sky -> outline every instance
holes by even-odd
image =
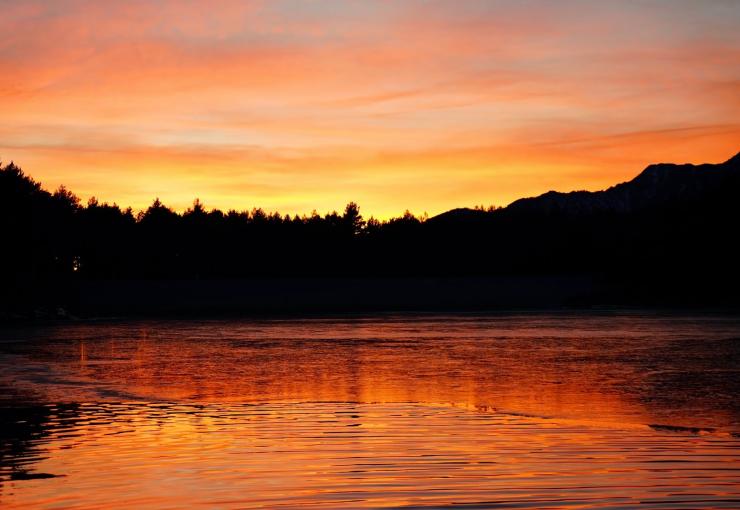
[[[132,1],[0,0],[0,162],[13,161],[50,190],[64,184],[85,200],[89,197],[143,209],[156,198],[181,211],[197,197],[208,207],[243,210],[258,207],[293,214],[341,210],[348,201],[358,201],[365,215],[385,218],[409,211],[433,215],[455,207],[506,203],[550,190],[601,189],[631,178],[653,162],[721,162],[740,150],[740,0],[501,1],[459,0],[396,0]]]

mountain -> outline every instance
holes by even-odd
[[[51,194],[13,164],[0,168],[0,224],[6,249],[0,250],[0,310],[28,311],[42,305],[50,309],[60,303],[71,306],[87,295],[76,290],[85,282],[99,282],[100,289],[91,291],[94,298],[105,292],[126,294],[121,287],[140,279],[155,282],[215,280],[316,278],[315,290],[303,289],[299,301],[322,290],[342,294],[355,284],[346,278],[430,279],[466,278],[474,286],[450,290],[427,288],[454,308],[464,302],[481,307],[493,302],[487,296],[499,296],[499,303],[511,303],[500,294],[505,286],[528,295],[524,302],[541,292],[570,288],[558,278],[575,276],[595,282],[593,292],[578,297],[581,303],[614,302],[640,304],[740,305],[740,244],[736,242],[740,213],[740,154],[721,164],[651,164],[634,179],[597,192],[546,193],[538,197],[519,200],[502,209],[455,209],[424,221],[409,214],[384,222],[370,222],[358,232],[357,205],[349,204],[344,214],[295,218],[258,211],[237,213],[207,212],[197,206],[179,215],[157,201],[135,218],[131,211],[91,201],[85,206],[66,188]],[[405,283],[396,283],[375,295],[402,295]],[[197,287],[212,303],[220,303],[207,287]],[[408,306],[421,306],[426,296],[406,302]],[[377,306],[386,306],[391,298],[379,300]],[[165,305],[171,298],[154,296]],[[346,281],[337,287],[331,282]]]
[[[425,259],[413,258],[425,273],[526,275],[587,274],[608,285],[597,292],[604,299],[634,303],[689,303],[703,306],[712,303],[738,303],[740,246],[735,240],[740,218],[740,159],[740,154],[720,164],[655,164],[648,167],[633,179],[601,191],[549,192],[539,196],[517,200],[505,208],[488,211],[473,209],[454,209],[429,219],[421,235],[409,242],[409,253],[418,246]]]
[[[456,208],[427,219],[426,225],[436,227],[453,227],[459,223],[472,224],[482,222],[486,222],[490,216],[490,212],[481,209],[461,208]]]
[[[593,192],[585,191],[575,191],[566,193],[550,191],[537,197],[519,199],[501,211],[508,215],[547,215],[584,216],[599,213],[631,213],[673,204],[691,203],[731,187],[740,190],[740,153],[725,162],[718,164],[654,164],[649,166],[640,174],[630,181],[613,186],[606,190]],[[467,221],[486,215],[483,211],[457,209],[441,214],[433,219],[438,222]]]

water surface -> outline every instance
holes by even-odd
[[[539,313],[510,315],[388,316],[279,320],[147,321],[72,323],[53,327],[11,329],[0,333],[0,503],[5,508],[183,508],[331,507],[476,508],[523,507],[738,507],[740,498],[740,319],[721,315]]]

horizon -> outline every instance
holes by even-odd
[[[246,205],[293,216],[342,209],[349,200],[362,205],[364,216],[388,219],[406,211],[433,216],[454,208],[483,204],[500,206],[548,191],[599,190],[630,179],[649,164],[722,162],[736,152],[740,134],[738,88],[740,81],[740,4],[733,2],[609,3],[419,2],[224,2],[209,10],[199,3],[133,3],[51,2],[39,1],[3,3],[0,93],[4,122],[0,130],[0,159],[14,162],[52,191],[62,184],[80,196],[144,211],[155,197],[181,213],[198,198],[209,208],[242,210]]]
[[[79,199],[81,206],[87,206],[93,201],[97,204],[119,207],[122,212],[130,209],[134,217],[146,211],[152,204],[159,202],[163,206],[181,215],[194,208],[197,204],[208,212],[213,211],[247,213],[257,210],[261,210],[268,215],[278,214],[284,216],[307,218],[315,214],[323,217],[333,214],[341,213],[348,204],[355,204],[360,210],[362,205],[352,200],[345,201],[345,205],[336,209],[323,211],[314,208],[311,212],[291,213],[285,213],[255,205],[251,207],[232,207],[228,209],[223,209],[216,207],[210,207],[197,197],[193,199],[189,206],[180,209],[173,207],[156,197],[151,200],[149,204],[141,208],[136,209],[129,205],[121,204],[100,200],[94,194],[86,198],[77,195],[76,191],[63,184],[59,186]],[[386,221],[401,217],[409,213],[421,221],[455,210],[464,209],[492,211],[505,208],[518,200],[535,198],[541,195],[519,197],[504,205],[494,204],[459,205],[432,215],[425,211],[421,213],[406,208],[403,212],[388,216],[376,216],[371,214],[366,218],[382,221]],[[26,177],[34,181],[46,192],[53,193],[59,189],[50,189],[15,162],[11,161],[5,165],[0,159],[0,169],[14,166],[23,172]],[[547,192],[567,193],[579,191],[597,192],[606,190],[610,187],[628,182],[613,183],[607,187],[597,190],[572,189],[568,190],[548,190]],[[737,153],[721,161],[700,163],[714,165],[722,164],[740,156],[740,152]],[[650,164],[674,164],[679,165],[692,163],[656,162]],[[641,171],[633,175],[634,179]]]

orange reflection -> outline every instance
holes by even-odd
[[[710,316],[563,314],[537,314],[498,316],[418,316],[284,320],[154,321],[75,324],[10,332],[11,341],[0,343],[0,380],[5,406],[0,417],[0,500],[4,508],[151,508],[199,506],[225,508],[288,507],[351,508],[366,507],[515,506],[523,508],[654,505],[714,507],[739,500],[738,438],[728,433],[737,422],[736,378],[727,377],[726,361],[736,354],[738,318]]]
[[[42,359],[64,386],[27,384],[29,393],[42,392],[51,402],[122,400],[213,402],[324,401],[359,402],[409,402],[442,403],[593,422],[646,424],[661,423],[686,426],[733,428],[738,410],[732,396],[735,386],[717,369],[735,354],[731,340],[739,325],[710,318],[696,318],[537,314],[530,316],[369,318],[326,320],[267,321],[145,322],[105,325],[72,325],[58,331],[74,339],[74,344],[52,343]],[[62,364],[73,344],[79,364]],[[23,389],[22,373],[11,385]]]
[[[699,437],[641,429],[588,427],[550,420],[412,403],[382,404],[334,403],[249,404],[97,404],[47,407],[41,440],[29,440],[27,452],[14,452],[12,469],[0,466],[0,497],[4,508],[72,507],[77,508],[151,508],[200,506],[226,508],[299,507],[346,508],[473,506],[515,506],[521,508],[566,507],[657,504],[676,507],[687,501],[700,506],[722,505],[739,497],[740,477],[733,467],[739,460],[736,440],[713,436]]]

